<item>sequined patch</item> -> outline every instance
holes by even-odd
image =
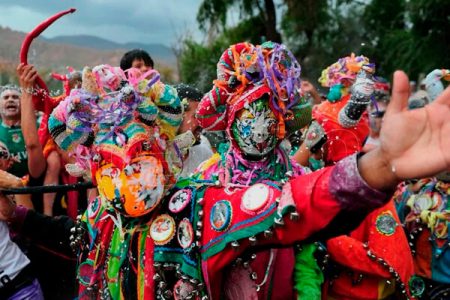
[[[241,207],[243,211],[252,213],[257,212],[266,206],[270,198],[270,190],[268,186],[264,184],[255,184],[246,190],[242,198]]]
[[[175,300],[188,299],[193,296],[193,291],[195,290],[194,286],[187,281],[180,280],[175,284],[173,292],[174,298]],[[195,300],[195,297],[191,298]]]
[[[192,244],[194,237],[193,228],[190,222],[187,218],[185,218],[179,223],[177,233],[177,239],[180,245],[183,249],[189,248]]]
[[[173,237],[175,233],[175,222],[173,218],[166,214],[164,214],[157,217],[152,223],[150,229],[150,235],[154,241],[156,245],[164,245],[168,243]]]
[[[384,212],[378,216],[376,220],[376,225],[377,231],[385,235],[389,236],[395,233],[396,228],[398,225],[396,221],[390,212]]]
[[[413,275],[409,281],[409,288],[412,295],[412,296],[417,297],[421,296],[423,293],[425,289],[425,283],[421,277]]]
[[[169,210],[174,213],[177,213],[181,211],[189,204],[191,200],[192,192],[190,189],[184,189],[177,191],[171,198],[168,205]]]
[[[216,203],[215,203],[211,209],[210,216],[210,222],[213,229],[217,231],[222,231],[226,230],[229,226],[231,222],[232,214],[232,209],[231,204],[229,201],[225,200],[221,200]]]

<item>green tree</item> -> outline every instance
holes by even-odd
[[[223,33],[209,45],[205,46],[188,38],[184,41],[184,45],[180,59],[180,80],[185,83],[192,84],[201,90],[205,92],[211,89],[213,80],[216,78],[216,68],[219,58],[224,51],[232,44],[244,41],[250,42],[255,44],[259,44],[263,42],[262,38],[264,30],[261,23],[261,19],[257,17],[253,17],[241,22],[237,27],[224,29]]]
[[[403,69],[409,74],[410,78],[418,78],[419,74],[427,73],[436,68],[448,68],[450,64],[450,32],[446,29],[450,23],[450,1],[446,0],[373,0],[365,9],[364,17],[365,37],[369,41],[364,48],[368,55],[376,61],[378,73],[385,76],[389,76],[397,69]]]
[[[277,22],[276,7],[273,0],[204,0],[201,4],[197,15],[197,19],[202,30],[207,31],[215,30],[219,32],[219,34],[227,30],[227,16],[232,9],[237,7],[243,20],[259,18],[258,26],[263,26],[260,28],[264,28],[264,35],[267,40],[271,40],[277,42],[281,42],[281,35],[277,29]]]

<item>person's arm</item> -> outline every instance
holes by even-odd
[[[44,156],[42,147],[39,141],[39,137],[36,122],[35,109],[32,100],[32,91],[34,87],[34,82],[38,74],[36,70],[33,66],[20,64],[17,69],[17,73],[19,77],[20,85],[22,90],[21,103],[21,127],[24,138],[28,159],[28,170],[31,177],[38,178],[43,174],[46,168],[46,161]]]
[[[70,246],[71,229],[75,227],[75,222],[67,216],[51,217],[43,215],[22,206],[16,206],[12,196],[6,196],[0,193],[0,221],[4,221],[8,222],[13,230],[30,239],[35,243],[39,244],[70,256],[74,256]]]

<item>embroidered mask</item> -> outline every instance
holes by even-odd
[[[249,104],[246,104],[241,110],[236,113],[236,117],[231,127],[233,137],[242,152],[247,155],[257,157],[262,157],[266,155],[276,147],[277,139],[274,133],[277,122],[275,114],[270,108],[267,96],[264,97]]]

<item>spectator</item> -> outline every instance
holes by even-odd
[[[154,68],[154,62],[149,54],[145,50],[139,49],[134,49],[125,53],[121,59],[120,64],[120,68],[125,71],[131,68],[135,68],[139,69],[143,73],[144,73]]]
[[[188,151],[184,159],[183,165],[183,169],[180,175],[182,177],[186,177],[190,174],[204,161],[210,158],[214,153],[207,138],[201,134],[202,129],[199,125],[195,115],[198,105],[203,96],[203,94],[197,89],[191,86],[184,84],[180,84],[175,87],[179,97],[184,105],[184,112],[183,119],[178,132],[180,134],[190,132],[194,135],[195,141],[193,146]]]
[[[3,163],[5,170],[14,175],[20,177],[24,176],[28,173],[27,160],[27,154],[20,124],[21,118],[20,100],[21,96],[20,90],[16,87],[12,86],[6,86],[2,88],[0,95],[0,142],[2,143]]]
[[[34,157],[38,158],[38,162],[29,161],[29,152],[26,148],[26,143],[22,128],[25,126],[21,123],[26,123],[26,131],[31,126],[29,120],[34,120],[34,124],[37,124],[34,108],[29,111],[26,107],[23,115],[22,106],[22,96],[19,88],[12,86],[5,86],[0,95],[0,114],[1,118],[0,129],[0,141],[2,144],[2,149],[6,148],[10,155],[7,160],[3,160],[3,169],[16,176],[21,177],[30,175],[30,183],[34,184],[36,179],[40,178],[42,174],[40,172],[45,170],[45,174],[42,182],[47,185],[52,184],[58,184],[58,177],[60,169],[59,155],[55,152],[50,153],[46,159],[37,153],[36,149],[29,149]],[[53,205],[56,194],[47,194],[43,196],[43,205],[34,201],[37,206],[36,208],[48,215],[53,215]],[[27,122],[21,122],[21,120],[27,120]],[[39,174],[39,176],[33,176],[33,174]],[[41,158],[45,160],[40,161]]]
[[[36,279],[30,266],[30,261],[24,253],[20,249],[10,238],[9,228],[6,222],[6,217],[11,213],[10,209],[15,205],[5,206],[0,200],[0,299],[16,300],[29,299],[37,300],[44,299],[38,280]],[[2,172],[2,185],[5,184],[15,186],[21,180]],[[9,202],[13,201],[12,197],[0,196]]]

